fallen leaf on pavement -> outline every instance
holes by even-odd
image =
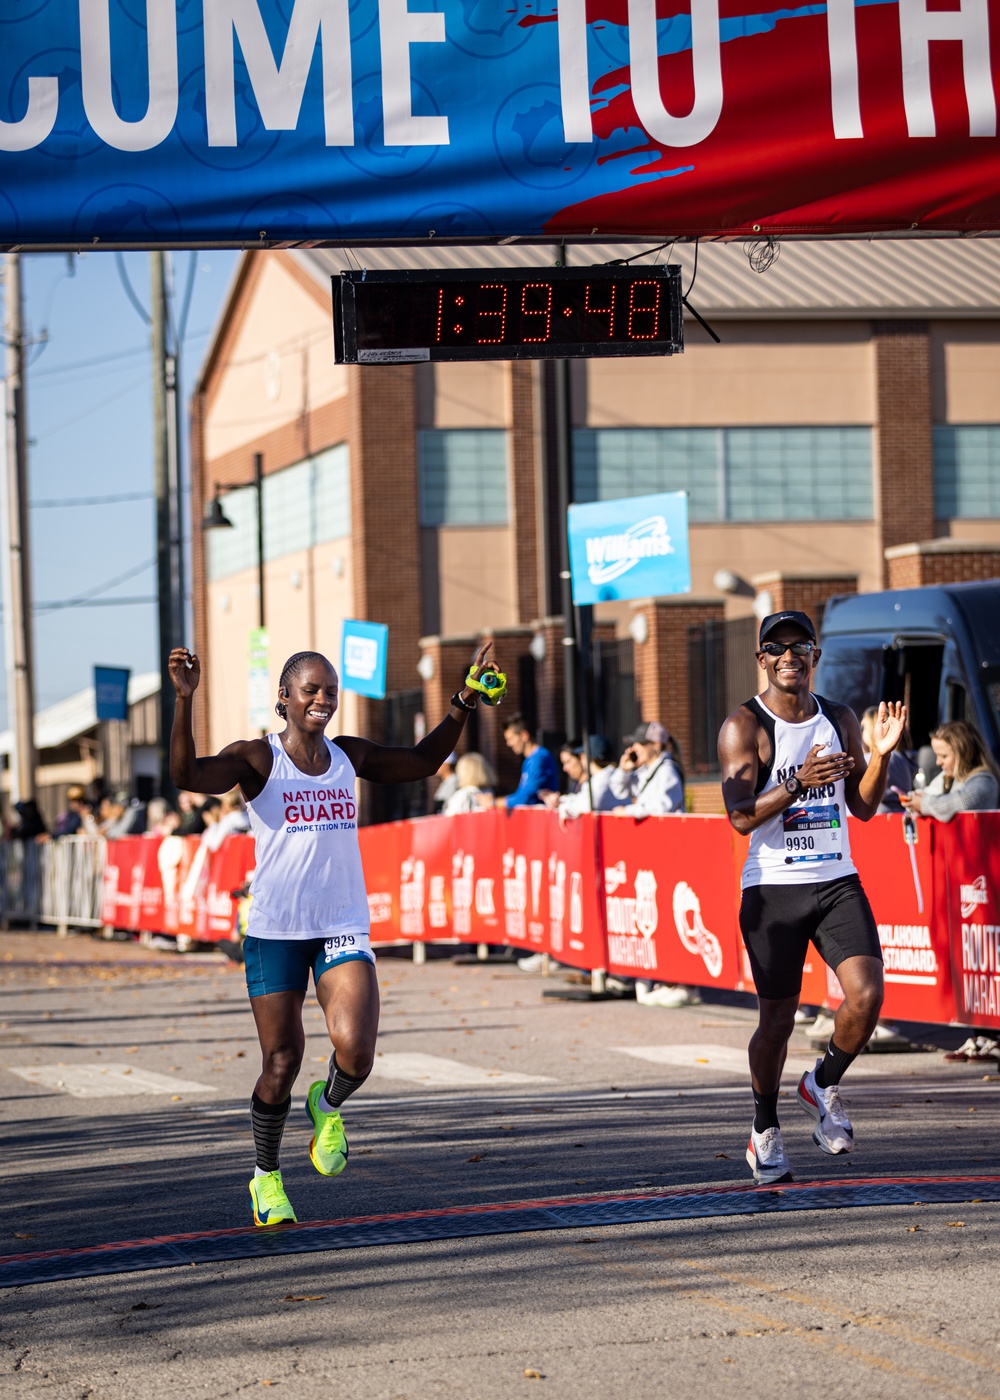
[[[524,1378],[535,1380],[540,1380],[543,1378],[541,1374],[538,1370],[531,1368],[525,1368],[523,1372]]]
[[[964,1227],[965,1222],[959,1221],[952,1222],[946,1222],[949,1228],[959,1228]]]
[[[159,1304],[151,1305],[144,1301],[140,1301],[133,1305],[132,1306],[131,1311],[152,1310],[162,1307],[163,1305]]]
[[[32,1239],[36,1237],[33,1234],[29,1233],[23,1233],[15,1232],[14,1237],[18,1239]]]
[[[482,1158],[480,1154],[476,1154],[465,1160],[470,1163],[476,1163],[481,1162]]]
[[[914,1225],[907,1228],[907,1232],[912,1233],[920,1231],[921,1227],[918,1225]]]
[[[729,1154],[721,1153],[722,1152],[715,1154],[715,1158],[718,1159],[731,1160]]]
[[[324,1299],[326,1295],[299,1295],[289,1294],[284,1296],[283,1301],[290,1302],[313,1301],[319,1301]]]

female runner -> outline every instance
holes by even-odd
[[[389,748],[359,737],[326,738],[325,731],[337,708],[339,683],[336,670],[324,656],[310,651],[291,656],[281,673],[276,713],[287,722],[282,733],[230,744],[214,757],[197,758],[191,724],[192,699],[201,675],[200,661],[187,648],[174,648],[168,664],[176,695],[170,746],[170,775],[179,789],[218,794],[239,786],[246,799],[257,852],[245,949],[247,983],[262,1053],[262,1069],[250,1102],[257,1168],[249,1184],[257,1226],[297,1220],[282,1183],[278,1152],[304,1050],[303,1006],[311,969],[333,1047],[327,1079],[311,1084],[305,1106],[314,1130],[309,1152],[314,1166],[324,1176],[337,1176],[346,1166],[348,1147],[340,1115],[341,1104],[364,1083],[373,1066],[379,1011],[379,994],[369,936],[369,914],[357,833],[355,778],[384,783],[412,782],[431,776],[455,748],[478,694],[467,685],[455,694],[445,719],[414,748]],[[477,653],[469,678],[482,674],[489,642]]]

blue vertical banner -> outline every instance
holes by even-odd
[[[355,620],[345,620],[343,624],[340,680],[342,688],[368,697],[381,699],[385,697],[386,685],[388,631],[387,625]]]
[[[126,668],[95,666],[93,671],[96,706],[96,716],[99,722],[113,720],[124,721],[128,719],[128,689],[131,671]]]
[[[579,605],[615,600],[689,593],[691,584],[688,526],[688,501],[686,492],[674,492],[569,506],[569,536],[573,602]]]

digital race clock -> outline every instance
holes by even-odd
[[[385,364],[427,361],[493,360],[656,355],[669,355],[683,351],[682,295],[679,266],[643,266],[484,270],[476,274],[448,270],[344,272],[333,279],[335,354],[336,363]]]

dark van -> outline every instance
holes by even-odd
[[[915,751],[928,744],[930,732],[941,722],[964,719],[976,724],[996,759],[1000,760],[1000,581],[935,586],[835,597],[826,604],[821,631],[821,656],[815,681],[816,692],[850,704],[859,717],[867,707],[882,700],[904,700],[908,708],[911,742]]]

